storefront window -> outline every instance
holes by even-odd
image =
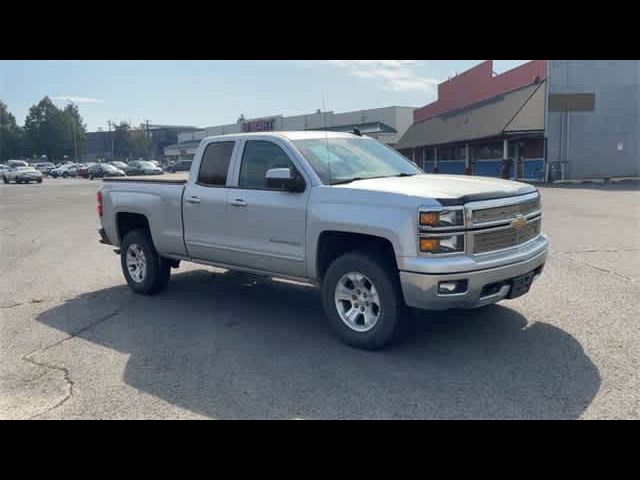
[[[439,160],[447,161],[448,160],[465,160],[465,146],[455,146],[453,147],[444,147],[439,149],[438,154]]]

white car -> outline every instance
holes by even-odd
[[[28,183],[34,181],[38,183],[42,183],[43,176],[42,172],[38,171],[33,167],[28,167],[20,166],[12,168],[8,171],[4,172],[3,177],[4,183],[9,183],[12,181],[16,183]]]

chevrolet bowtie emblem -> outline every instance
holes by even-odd
[[[527,224],[527,220],[520,215],[518,217],[511,222],[511,225],[514,229],[519,230],[526,226]]]

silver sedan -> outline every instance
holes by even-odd
[[[12,181],[16,183],[28,183],[32,181],[39,183],[42,183],[43,176],[42,172],[39,171],[33,167],[26,167],[21,166],[17,167],[14,167],[7,171],[3,173],[3,179],[4,183],[9,183]]]

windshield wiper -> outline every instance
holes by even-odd
[[[338,181],[331,182],[331,185],[335,185],[344,184],[350,183],[354,181],[363,180],[372,177],[353,177],[353,178],[341,180],[336,180]]]

